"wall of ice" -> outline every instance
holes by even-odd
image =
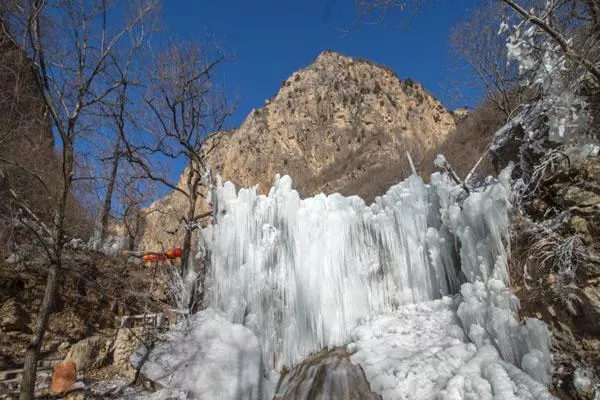
[[[394,186],[368,207],[360,197],[322,194],[302,200],[287,176],[277,178],[268,195],[257,195],[256,188],[236,190],[232,183],[217,184],[211,199],[215,213],[215,223],[202,231],[202,240],[210,256],[207,300],[208,306],[223,310],[231,321],[249,326],[262,340],[263,364],[277,370],[284,366],[290,367],[312,352],[347,343],[354,328],[364,319],[393,310],[401,305],[435,299],[461,291],[464,301],[458,311],[465,330],[477,346],[495,344],[504,358],[519,365],[525,356],[525,365],[546,371],[549,361],[545,326],[534,323],[522,328],[516,319],[517,300],[506,287],[508,282],[507,263],[508,204],[506,189],[501,183],[495,183],[469,195],[443,175],[435,174],[428,186],[416,174]],[[531,339],[532,333],[544,338]],[[547,379],[545,372],[539,379]]]

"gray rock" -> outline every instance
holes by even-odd
[[[307,400],[311,399],[318,400],[334,399],[347,400],[381,400],[381,396],[371,391],[370,386],[361,367],[351,363],[348,352],[343,347],[330,351],[325,351],[309,357],[280,379],[274,400]]]
[[[21,254],[13,253],[12,252],[5,260],[5,262],[9,264],[14,264],[21,263],[24,259],[24,258]]]
[[[586,207],[595,206],[600,204],[600,195],[590,191],[580,188],[576,186],[568,186],[567,190],[564,193],[564,200],[567,205],[575,205],[579,207]]]
[[[584,314],[588,323],[588,330],[592,333],[600,333],[600,287],[596,286],[587,286],[582,290],[583,296],[583,308]]]
[[[4,303],[0,309],[0,329],[5,332],[16,331],[26,333],[33,333],[27,324],[31,322],[30,321],[29,317],[21,305],[12,299],[10,299]]]
[[[137,369],[133,367],[129,360],[130,356],[133,354],[137,347],[141,345],[148,335],[143,333],[148,330],[143,327],[138,327],[136,328],[122,328],[118,330],[114,344],[113,361],[113,365],[117,367],[121,375],[131,380],[135,379],[137,371]]]
[[[76,367],[78,371],[85,371],[101,367],[104,363],[107,357],[111,347],[111,342],[107,339],[101,336],[92,336],[78,342],[71,347],[65,359],[76,363]]]

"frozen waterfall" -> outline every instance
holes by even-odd
[[[202,241],[209,253],[210,264],[206,298],[208,306],[223,311],[232,322],[243,324],[253,330],[261,340],[263,363],[267,369],[279,370],[284,366],[291,367],[312,352],[349,343],[354,328],[377,316],[394,311],[404,305],[437,299],[460,292],[458,314],[466,334],[478,348],[496,347],[504,360],[522,368],[540,382],[548,383],[550,361],[548,349],[549,335],[544,324],[536,319],[521,326],[515,317],[519,302],[508,287],[507,255],[508,215],[509,205],[505,185],[496,182],[468,195],[443,175],[434,173],[428,186],[416,174],[392,187],[368,207],[360,197],[333,194],[301,199],[288,176],[278,177],[268,195],[258,195],[255,188],[236,190],[232,182],[218,183],[211,196],[216,222],[202,231]]]

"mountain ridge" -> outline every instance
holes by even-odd
[[[462,116],[448,111],[445,106],[418,83],[410,79],[401,80],[392,69],[364,59],[357,59],[331,51],[322,51],[309,66],[292,73],[283,83],[276,95],[266,101],[263,107],[252,110],[238,128],[217,134],[209,140],[221,141],[208,156],[208,164],[212,167],[213,177],[217,174],[241,187],[258,186],[259,194],[268,192],[277,174],[291,176],[296,188],[303,198],[322,192],[327,194],[338,192],[344,195],[359,195],[368,204],[394,184],[410,175],[411,171],[406,154],[409,153],[417,166],[455,130],[457,121]],[[160,231],[175,231],[180,223],[173,215],[182,214],[186,201],[180,193],[173,192],[150,206],[147,211],[146,228],[141,247],[176,245],[180,240],[179,234],[167,236]]]

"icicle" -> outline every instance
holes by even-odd
[[[546,340],[533,340],[548,334],[545,325],[532,323],[521,328],[516,318],[518,302],[508,287],[507,250],[509,206],[506,189],[501,183],[492,183],[482,191],[473,191],[469,194],[446,175],[434,174],[428,187],[416,174],[392,187],[369,207],[357,196],[346,197],[336,194],[301,199],[288,176],[278,177],[268,195],[258,195],[255,188],[241,190],[236,194],[234,184],[217,182],[212,198],[217,223],[203,231],[203,242],[208,251],[211,263],[207,297],[208,306],[222,310],[231,321],[249,326],[262,340],[263,364],[278,370],[284,366],[290,367],[312,352],[348,343],[352,330],[365,320],[395,310],[402,305],[437,299],[461,291],[463,301],[458,311],[465,332],[480,347],[492,342],[504,360],[525,366],[544,365],[543,371],[549,371],[549,355]],[[542,371],[536,378],[544,381],[549,375]]]

